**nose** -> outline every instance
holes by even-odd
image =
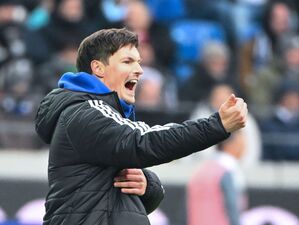
[[[134,73],[138,75],[139,76],[141,76],[143,74],[143,70],[140,64],[138,63],[136,63],[136,65],[134,69]]]

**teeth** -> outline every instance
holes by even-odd
[[[135,83],[135,84],[139,81],[135,80],[131,80],[128,82]]]

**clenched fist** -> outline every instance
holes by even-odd
[[[220,106],[219,113],[222,123],[224,127],[227,132],[232,132],[239,129],[244,127],[246,123],[248,110],[247,109],[247,105],[242,98],[238,98],[233,94]]]

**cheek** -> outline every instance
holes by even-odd
[[[124,85],[125,81],[129,75],[130,74],[128,66],[122,64],[112,67],[111,67],[105,72],[107,77],[107,81],[112,89],[116,90],[120,90]]]
[[[118,65],[114,67],[111,71],[111,73],[112,73],[118,76],[122,76],[122,74],[127,73],[128,69],[128,66],[125,64],[118,64]]]
[[[117,77],[118,81],[122,82],[123,84],[125,81],[128,77],[130,73],[130,72],[129,68],[128,68],[124,66],[120,67],[119,67],[117,74]]]
[[[105,71],[105,76],[106,78],[105,79],[107,82],[108,83],[114,87],[115,89],[116,85],[117,83],[118,85],[120,78],[119,71],[115,68],[111,69]]]

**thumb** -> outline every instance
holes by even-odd
[[[229,98],[225,101],[224,105],[227,109],[228,108],[235,105],[237,101],[237,99],[235,95],[233,94],[231,94]]]

